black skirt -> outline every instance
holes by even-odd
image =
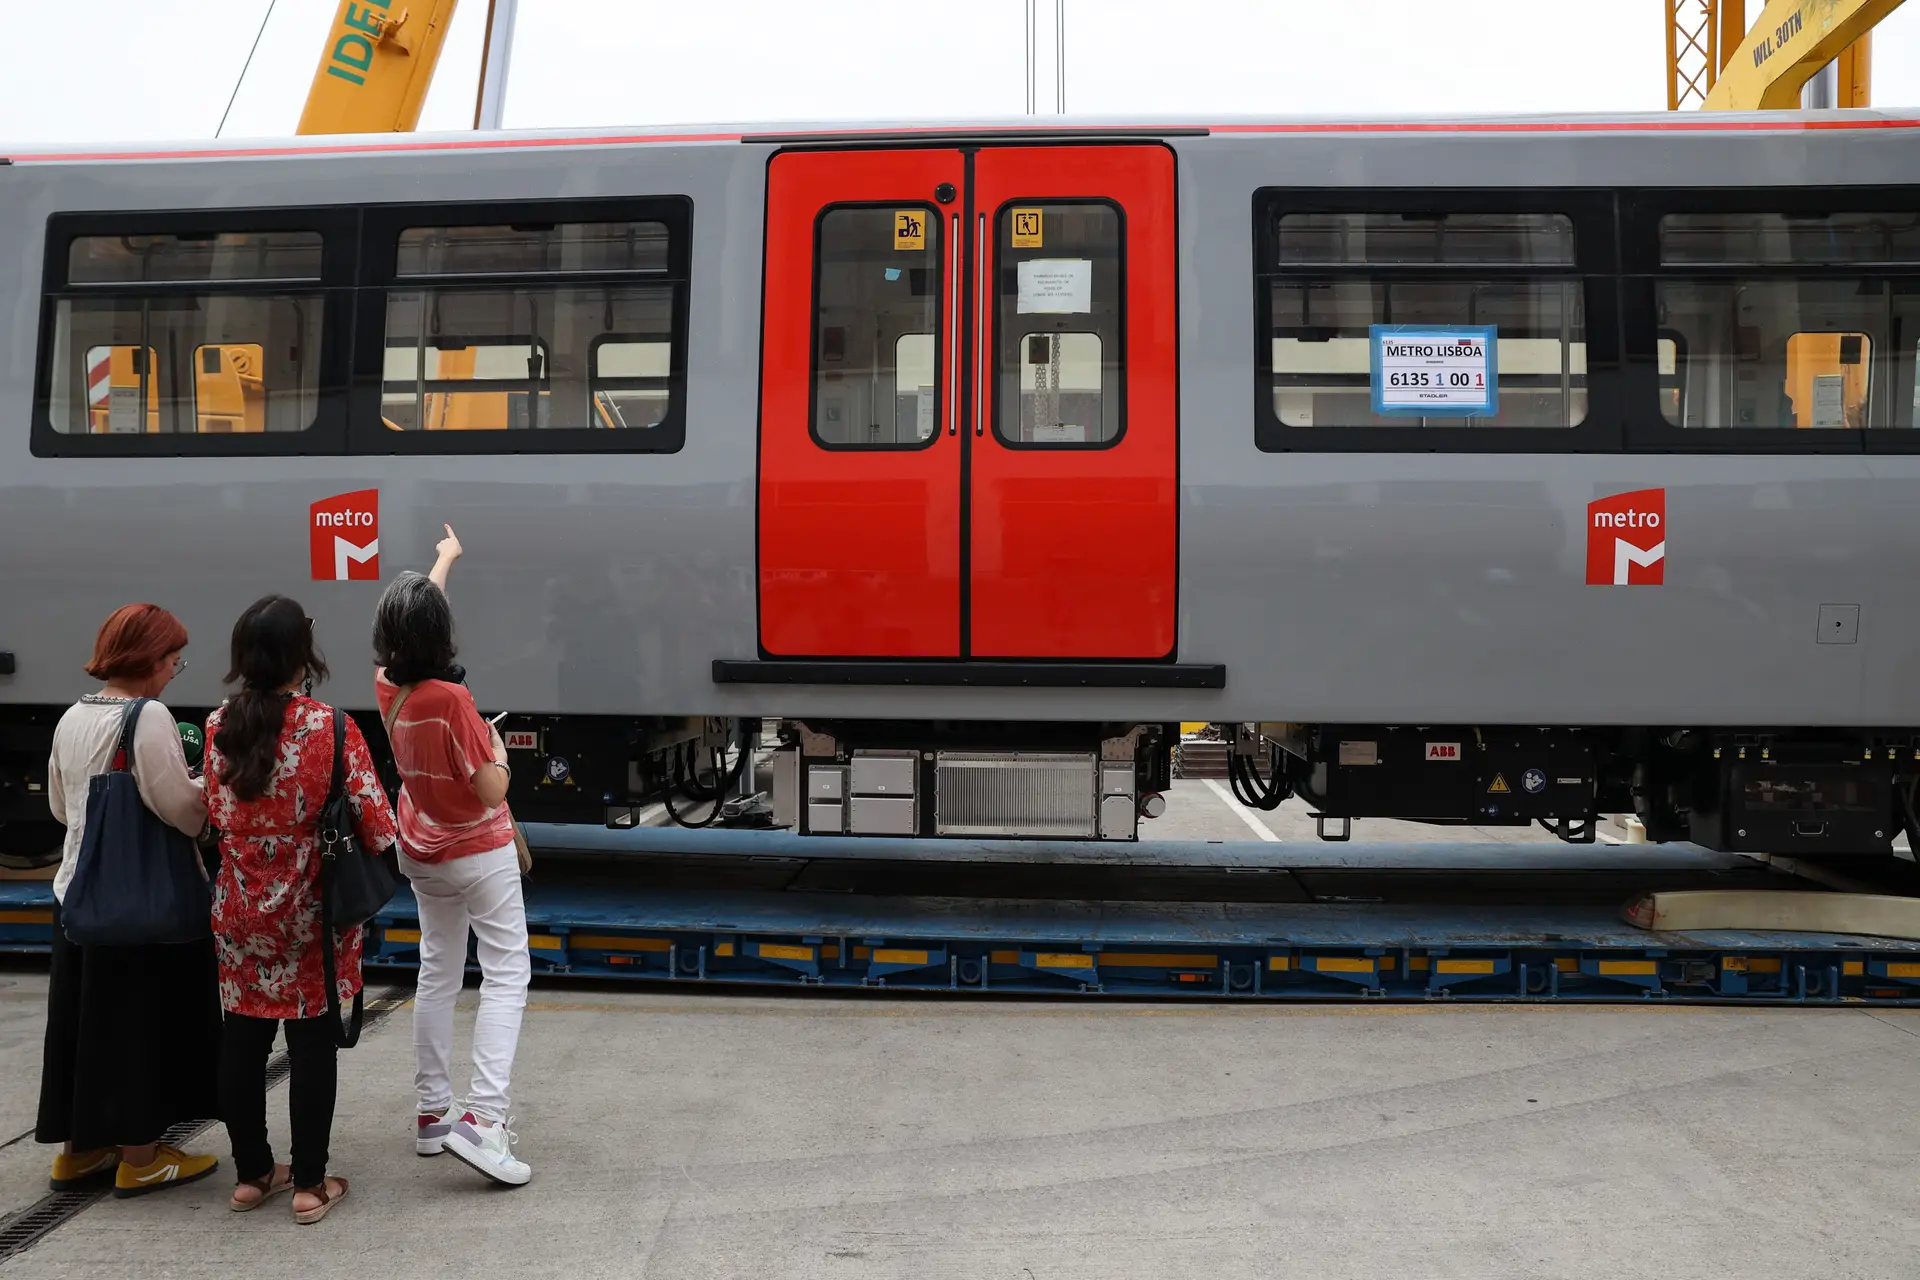
[[[181,1122],[217,1118],[218,1053],[222,1023],[213,939],[184,944],[129,947],[78,947],[65,937],[57,904],[54,909],[47,1023],[35,1140],[41,1143],[72,1142],[77,1150],[150,1144]]]

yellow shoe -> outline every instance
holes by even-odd
[[[157,1148],[155,1160],[151,1164],[135,1167],[122,1162],[117,1172],[114,1193],[116,1197],[125,1198],[162,1190],[199,1180],[211,1174],[218,1165],[217,1157],[210,1155],[192,1155],[163,1144]]]
[[[109,1147],[71,1153],[58,1153],[54,1157],[49,1187],[55,1191],[73,1190],[95,1179],[113,1171],[119,1162],[118,1148]]]

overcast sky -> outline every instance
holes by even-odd
[[[1663,110],[1663,0],[1067,0],[1067,108],[1102,114]],[[1024,109],[1023,0],[965,0],[944,6],[903,0],[744,0],[690,4],[643,0],[521,0],[505,116],[508,129],[828,118],[909,118],[1018,113]],[[335,11],[336,0],[276,0],[251,68],[239,77],[269,0],[7,0],[10,65],[0,81],[0,143],[208,138],[240,80],[225,137],[260,137],[292,133]],[[421,124],[426,131],[470,127],[487,0],[462,0]],[[1920,2],[1894,12],[1874,38],[1874,105],[1920,107]],[[1052,0],[1039,0],[1044,35],[1042,109],[1052,105]]]

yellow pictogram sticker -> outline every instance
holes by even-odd
[[[1506,794],[1510,792],[1510,788],[1503,774],[1497,774],[1488,789],[1488,794]]]
[[[1011,210],[1012,222],[1011,246],[1015,248],[1043,248],[1043,214],[1041,208]]]
[[[924,251],[926,245],[926,214],[921,210],[896,210],[894,217],[894,249],[899,250]]]

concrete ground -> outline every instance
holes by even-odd
[[[535,1181],[520,1190],[495,1189],[450,1159],[413,1156],[407,1008],[343,1055],[332,1164],[354,1191],[323,1225],[296,1229],[285,1201],[249,1216],[225,1212],[231,1174],[138,1201],[103,1200],[0,1268],[3,1277],[243,1274],[256,1280],[334,1276],[991,1277],[1033,1280],[1169,1277],[1792,1278],[1898,1277],[1915,1274],[1920,1013],[1632,1008],[1312,1007],[686,993],[612,985],[539,983],[532,995],[515,1076],[517,1124]],[[47,1152],[30,1142],[46,979],[24,965],[0,975],[0,1214],[13,1215],[44,1195]],[[1184,783],[1166,820],[1181,839],[1259,840],[1252,827],[1207,788]],[[271,1098],[276,1140],[284,1144],[284,1085]],[[198,1145],[227,1154],[218,1128]]]

